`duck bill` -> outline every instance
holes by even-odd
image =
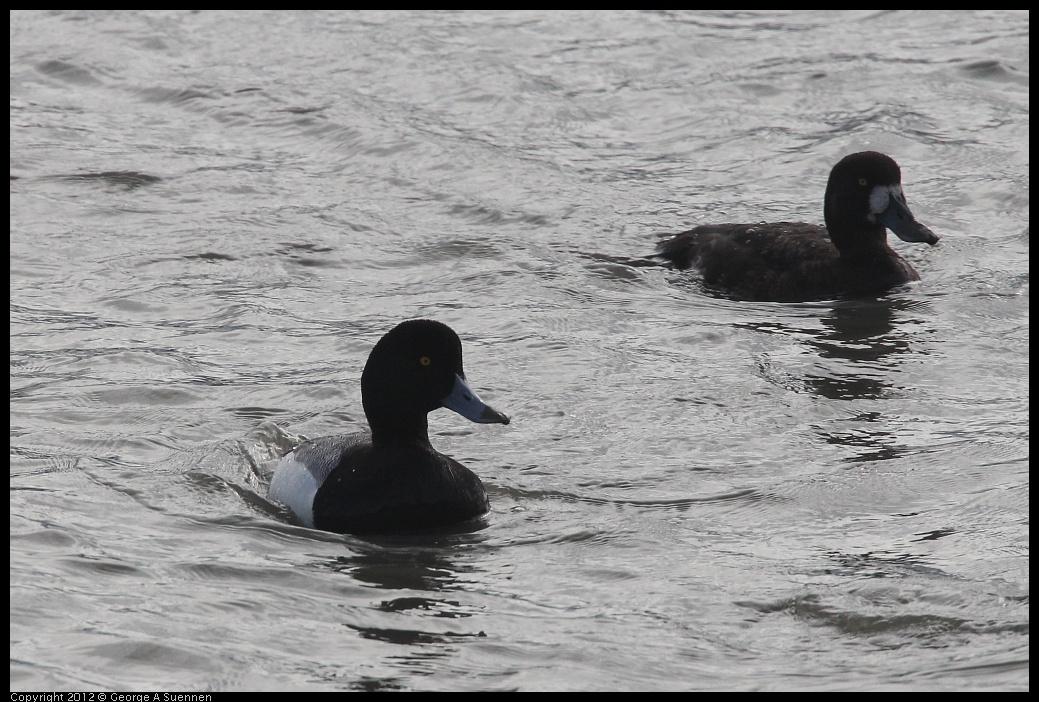
[[[498,423],[506,425],[510,423],[510,419],[506,415],[495,410],[484,402],[480,398],[470,387],[463,377],[456,375],[453,388],[441,401],[442,406],[453,411],[470,420],[477,423]]]
[[[899,187],[894,185],[891,190],[883,189],[878,185],[871,198],[871,204],[883,201],[886,195],[886,204],[873,208],[876,220],[905,242],[921,242],[933,245],[939,241],[939,237],[927,227],[918,222],[911,212]]]

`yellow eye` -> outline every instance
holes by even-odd
[[[866,178],[860,178],[858,182],[860,186],[866,186],[868,182]]]
[[[430,357],[426,356],[422,356],[419,360],[420,364],[423,366],[428,366],[432,363]]]

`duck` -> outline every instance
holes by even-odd
[[[904,241],[935,245],[940,238],[913,216],[903,192],[900,167],[892,157],[872,150],[846,155],[831,170],[825,191],[823,211],[825,226],[802,222],[784,222],[748,224],[705,224],[672,236],[658,243],[656,257],[664,259],[677,270],[697,268],[708,291],[731,299],[753,301],[796,302],[881,294],[895,287],[920,279],[919,273],[887,244],[887,229]]]
[[[428,437],[428,413],[445,407],[476,423],[510,424],[510,419],[484,402],[471,388],[463,370],[462,345],[458,334],[446,324],[426,318],[402,321],[383,336],[373,347],[361,375],[362,406],[371,432],[337,434],[304,441],[279,460],[269,484],[268,500],[286,507],[300,526],[342,534],[419,532],[473,520],[489,511],[489,501],[481,478],[457,461],[433,448]]]

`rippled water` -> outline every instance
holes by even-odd
[[[17,12],[11,14],[11,673],[12,690],[669,690],[756,689],[1027,690],[1029,682],[1028,535],[1028,285],[1029,15],[1025,12],[416,12]],[[369,348],[396,321],[421,315],[447,321],[463,336],[467,376],[485,399],[514,418],[508,427],[474,425],[446,411],[430,416],[432,443],[474,469],[489,488],[493,509],[480,529],[417,537],[357,539],[292,527],[264,498],[265,460],[286,451],[294,439],[363,427],[358,379]],[[920,283],[875,299],[802,304],[740,303],[706,296],[691,276],[644,263],[660,234],[707,222],[773,219],[819,221],[826,174],[841,155],[869,147],[896,157],[913,212],[943,238],[933,249],[893,243],[923,275]]]

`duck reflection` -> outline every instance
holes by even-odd
[[[906,308],[906,302],[882,298],[869,300],[858,300],[835,304],[828,315],[821,318],[822,329],[814,338],[810,337],[807,343],[816,350],[821,359],[840,361],[830,372],[806,374],[806,383],[816,393],[826,398],[839,400],[877,398],[882,396],[893,386],[891,381],[895,358],[911,351],[910,339],[907,332],[895,324],[896,315]],[[830,365],[824,363],[819,366],[825,368]]]
[[[460,601],[443,595],[452,591],[461,591],[467,573],[473,572],[473,567],[456,562],[462,546],[473,538],[472,534],[456,533],[357,540],[354,554],[338,557],[327,564],[331,570],[348,575],[363,585],[385,591],[389,597],[374,604],[380,623],[392,624],[399,622],[406,626],[374,626],[362,621],[344,622],[346,626],[363,638],[408,646],[445,643],[472,637],[485,637],[484,631],[462,631],[450,626],[421,627],[415,626],[430,616],[439,620],[472,618],[474,612]],[[407,666],[412,659],[424,659],[427,654],[417,653],[398,658],[398,664]],[[400,620],[385,617],[405,616]]]
[[[780,369],[770,357],[759,361],[759,372],[771,382],[797,392],[808,392],[830,400],[846,401],[883,399],[899,392],[899,365],[910,355],[922,352],[914,345],[920,340],[922,319],[915,314],[920,308],[920,301],[883,297],[840,300],[820,315],[818,306],[807,309],[816,325],[799,327],[774,321],[753,325],[755,329],[776,333],[798,340],[802,347],[811,351],[811,360],[802,372]],[[849,447],[854,454],[845,459],[850,462],[867,462],[896,459],[908,450],[898,439],[898,430],[892,428],[882,412],[866,409],[838,422],[845,428],[820,432],[826,443]]]
[[[330,566],[334,571],[348,574],[362,583],[382,589],[439,592],[453,589],[459,581],[458,576],[470,569],[466,566],[460,566],[451,559],[457,556],[457,539],[451,540],[446,536],[424,536],[386,538],[361,542],[362,546],[355,555],[338,557]]]
[[[789,378],[777,384],[787,387],[793,385],[828,399],[841,400],[875,399],[883,396],[892,389],[897,357],[913,352],[913,320],[905,317],[916,304],[910,301],[885,298],[871,298],[841,301],[833,305],[824,316],[816,318],[820,326],[815,328],[798,328],[773,321],[745,325],[760,331],[778,332],[802,340],[804,345],[814,351],[819,360],[799,378]],[[758,363],[764,375],[772,381],[776,375],[771,363]]]
[[[838,431],[822,432],[823,437],[828,444],[853,448],[856,453],[843,459],[850,463],[870,462],[894,459],[907,453],[907,447],[897,442],[897,436],[895,432],[883,429],[882,416],[877,412],[867,412],[848,418],[855,425],[847,431]]]

